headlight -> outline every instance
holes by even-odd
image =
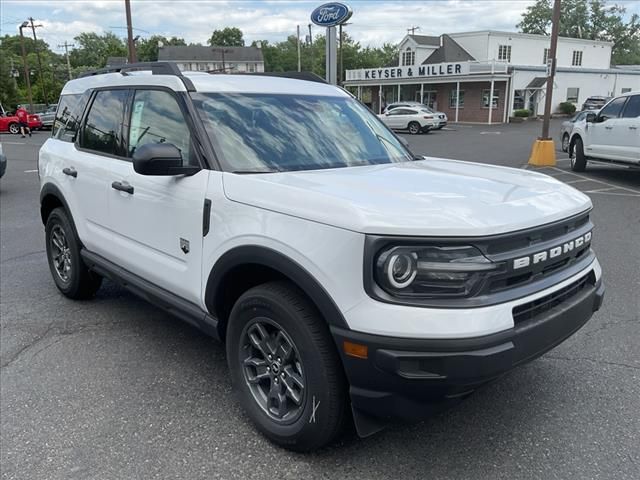
[[[504,266],[489,260],[474,246],[417,246],[396,246],[382,250],[375,259],[374,277],[377,284],[389,294],[395,297],[409,297],[429,299],[440,298],[464,298],[472,296],[480,289],[487,278]]]

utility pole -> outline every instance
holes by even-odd
[[[70,80],[72,79],[72,75],[71,70],[70,61],[68,49],[70,47],[74,47],[74,44],[68,44],[66,40],[63,45],[58,45],[58,49],[64,47],[65,51],[66,61],[67,64],[68,78]]]
[[[27,61],[25,46],[24,41],[23,28],[28,27],[29,23],[25,21],[19,28],[20,33],[21,47],[24,69],[25,79],[27,87],[28,97],[30,108],[30,112],[33,113],[33,105],[32,92],[30,80],[30,74]]]
[[[29,17],[31,28],[33,33],[34,43],[34,49],[36,53],[38,62],[41,87],[45,103],[47,105],[49,104],[48,99],[46,88],[44,83],[44,79],[42,66],[40,54],[37,45],[37,40],[35,28],[38,27],[42,27],[42,25],[34,25],[34,19],[31,17]]]
[[[309,40],[311,51],[311,68],[310,70],[313,74],[314,68],[314,52],[313,45],[312,28],[312,24],[310,23],[308,24],[309,34]]]
[[[408,27],[407,32],[411,32],[411,35],[414,35],[416,30],[418,30],[421,28],[418,26],[413,26],[409,28]]]
[[[127,25],[128,45],[128,55],[129,63],[137,63],[135,46],[133,36],[133,31],[131,15],[130,0],[125,0],[126,20]]]
[[[300,27],[301,26],[297,25],[297,69],[299,73],[301,70],[301,55],[300,34]]]
[[[558,36],[558,30],[561,12],[560,5],[560,0],[554,0],[552,25],[551,42],[549,55],[551,60],[551,67],[548,73],[546,88],[545,107],[541,140],[549,140],[549,128],[552,102],[553,88],[556,66],[556,59]]]
[[[549,136],[549,128],[552,104],[553,89],[556,66],[556,59],[558,36],[558,32],[561,10],[561,0],[554,0],[551,38],[549,55],[550,67],[547,72],[546,88],[545,107],[542,130],[542,135],[534,142],[528,164],[539,166],[552,166],[556,165],[554,141]]]
[[[12,56],[10,57],[11,69],[11,75],[14,87],[14,90],[18,91],[17,90],[17,72],[14,67],[14,61]]]

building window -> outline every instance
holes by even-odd
[[[482,103],[484,108],[488,108],[489,107],[490,95],[490,89],[486,89],[482,91]],[[499,90],[495,89],[493,90],[492,107],[493,108],[497,108],[498,106],[499,94]]]
[[[452,89],[450,93],[450,98],[449,96],[450,104],[450,108],[455,109],[456,107],[456,95],[457,91],[456,89]],[[464,106],[464,90],[460,90],[459,95],[458,108],[463,108]]]
[[[510,62],[511,60],[511,46],[509,45],[499,45],[498,56],[498,60],[501,61]]]
[[[402,66],[410,66],[414,65],[415,61],[415,51],[411,50],[411,48],[407,46],[406,52],[405,50],[402,54]]]
[[[253,63],[247,63],[246,66],[247,71],[252,73],[256,71],[255,64]]]
[[[573,51],[572,60],[572,65],[575,66],[580,66],[582,65],[582,61],[583,53],[582,51]]]
[[[622,88],[621,91],[622,94],[627,93],[632,91],[632,89],[630,88]]]
[[[207,69],[207,64],[205,63],[199,63],[198,66],[198,70],[201,71],[206,71]]]
[[[525,90],[515,90],[514,92],[513,105],[513,109],[515,110],[524,109],[525,107]]]
[[[543,54],[543,62],[541,62],[545,65],[547,64],[549,59],[550,50],[549,48],[545,48]]]
[[[567,94],[566,101],[569,102],[574,103],[578,103],[579,93],[579,88],[570,87],[568,88],[567,89]]]

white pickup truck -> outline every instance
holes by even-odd
[[[597,113],[587,113],[586,122],[576,123],[571,134],[569,152],[571,160],[571,168],[575,171],[584,171],[588,161],[595,161],[622,164],[640,168],[640,92],[630,92],[612,99]]]

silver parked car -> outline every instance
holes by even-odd
[[[57,104],[52,104],[42,113],[40,114],[40,118],[43,124],[43,128],[48,129],[52,129],[54,121],[57,108]]]
[[[420,109],[429,111],[438,121],[438,126],[433,129],[439,130],[448,124],[448,116],[443,112],[436,111],[430,107],[426,105],[419,102],[413,101],[402,101],[400,102],[394,102],[390,104],[384,109],[383,113],[387,113],[393,109],[400,107],[420,108]]]
[[[576,112],[574,116],[567,120],[563,122],[560,129],[560,133],[561,147],[563,152],[568,152],[571,135],[571,133],[576,122],[586,121],[586,117],[589,111],[584,111],[580,112]]]

